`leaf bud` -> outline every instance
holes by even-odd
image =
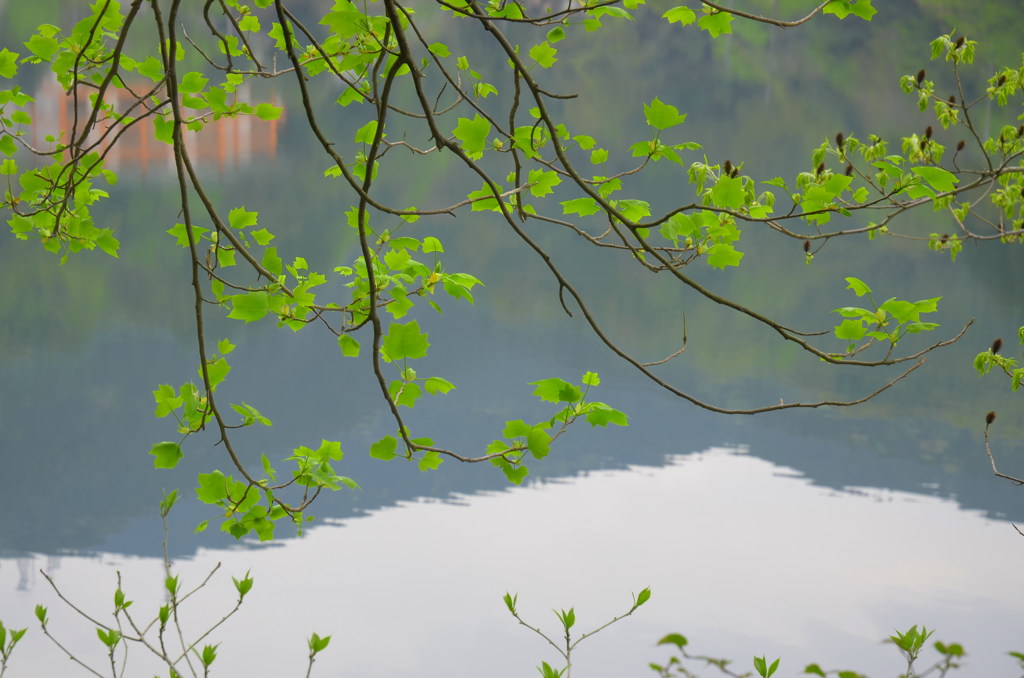
[[[929,140],[928,137],[922,137],[919,144],[920,149],[924,150],[925,149],[927,145]]]
[[[960,36],[957,40],[955,44],[955,49],[959,49],[964,45],[966,40],[965,36]]]
[[[805,253],[808,253],[810,249],[810,241],[808,240],[804,240],[803,245],[803,249]]]
[[[925,79],[926,73],[925,69],[923,68],[918,71],[916,78],[917,83],[919,84]]]
[[[852,164],[848,164],[845,171],[846,176],[852,176],[854,169],[853,165]]]
[[[986,416],[985,420],[986,422],[986,426],[991,425],[994,421],[996,417],[996,413],[993,411],[989,411]]]
[[[817,168],[816,171],[816,175],[820,175],[825,172],[825,163],[821,162]]]
[[[997,82],[997,87],[999,87],[1005,84],[1006,80],[1006,74],[1001,74]]]
[[[1000,351],[1002,344],[1002,338],[996,338],[993,343],[991,349],[991,353],[996,354]]]
[[[956,96],[951,94],[948,100],[951,105],[956,105]]]
[[[845,140],[844,136],[842,132],[838,132],[835,138],[837,147],[842,151],[844,144]]]
[[[933,129],[930,125],[926,127],[925,134],[925,138],[930,139],[933,133]]]
[[[1022,124],[1017,128],[1017,133],[1018,137],[1024,137],[1024,124]]]
[[[727,176],[732,176],[733,166],[730,160],[726,160],[723,167],[724,175]]]
[[[960,140],[957,145],[956,149],[958,150],[956,151],[961,151],[963,150],[965,146],[965,142],[964,140]]]
[[[943,234],[940,238],[940,243],[944,244],[948,242],[949,238],[949,234]]]

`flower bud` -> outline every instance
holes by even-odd
[[[993,411],[989,411],[986,416],[986,426],[991,425],[994,421],[996,417],[996,413]]]
[[[916,78],[917,83],[919,84],[925,79],[926,73],[925,69],[923,68],[918,71]]]
[[[997,354],[1001,348],[1002,344],[1001,338],[996,338],[993,343],[991,349],[991,353]]]

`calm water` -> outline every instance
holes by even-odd
[[[601,398],[631,414],[629,430],[573,431],[521,488],[510,488],[494,469],[445,463],[436,474],[366,459],[365,447],[390,429],[367,372],[340,363],[329,337],[223,324],[214,327],[239,345],[226,395],[253,400],[276,424],[244,441],[270,451],[339,437],[348,451],[342,470],[365,488],[321,500],[316,528],[263,549],[228,542],[215,529],[194,538],[190,529],[209,512],[189,500],[176,509],[170,547],[189,583],[222,561],[213,589],[194,608],[198,619],[212,618],[230,605],[230,578],[251,569],[257,586],[241,615],[224,628],[218,674],[302,675],[304,636],[313,631],[335,636],[314,675],[524,675],[553,654],[506,613],[500,595],[517,590],[526,619],[555,632],[550,608],[574,605],[583,631],[628,608],[630,593],[651,585],[655,597],[635,615],[579,648],[580,676],[644,675],[647,663],[665,655],[652,644],[670,630],[688,634],[697,652],[732,657],[745,669],[752,654],[781,655],[788,674],[813,661],[881,676],[900,671],[895,650],[878,642],[894,629],[923,623],[967,647],[972,675],[1014,675],[1005,651],[1019,649],[1024,600],[1018,592],[1024,545],[1007,521],[1024,521],[1020,491],[990,477],[978,426],[989,408],[1001,412],[994,443],[1008,472],[1024,467],[1019,404],[998,380],[977,380],[969,358],[1022,323],[1020,254],[995,248],[968,249],[954,265],[914,245],[856,243],[827,250],[806,268],[796,247],[747,232],[743,271],[700,275],[717,290],[809,328],[829,326],[847,274],[909,299],[943,295],[943,330],[979,318],[968,339],[935,358],[900,388],[855,411],[799,412],[753,418],[716,417],[673,399],[612,359],[578,322],[562,316],[550,277],[492,221],[476,216],[432,227],[449,249],[449,268],[473,273],[487,282],[475,308],[449,305],[441,321],[424,318],[433,344],[429,367],[459,388],[411,418],[414,425],[461,448],[484,445],[507,418],[544,416],[529,400],[529,380],[601,371]],[[125,242],[121,261],[81,256],[64,266],[10,238],[0,240],[3,275],[0,374],[0,618],[10,627],[30,626],[35,603],[46,603],[62,640],[99,659],[93,628],[73,621],[36,570],[45,568],[81,606],[102,615],[120,570],[138,610],[160,604],[160,531],[154,508],[162,488],[190,489],[196,471],[222,464],[218,450],[195,447],[179,470],[157,474],[144,451],[173,432],[151,416],[151,388],[185,380],[193,371],[188,289],[179,284],[184,271],[162,230],[174,220],[173,189],[157,167],[133,181],[107,214]],[[911,52],[878,57],[900,22],[880,16],[875,31],[823,22],[809,32],[739,36],[730,50],[644,38],[646,24],[608,35],[649,61],[650,43],[669,56],[626,84],[622,99],[659,95],[690,113],[685,133],[756,172],[798,171],[812,145],[843,129],[916,130],[912,102],[898,97],[893,69],[846,74],[856,87],[842,92],[828,75],[855,49],[870,62],[916,71],[921,57]],[[691,348],[666,374],[705,399],[736,405],[862,395],[891,377],[821,367],[772,343],[773,337],[619,261],[580,248],[561,234],[538,231],[620,341],[651,360],[674,350],[685,310]],[[299,167],[310,154],[295,115],[286,124],[271,167],[226,161],[217,192],[295,237],[328,268],[356,255],[323,183],[280,184],[279,166]],[[33,629],[13,661],[10,676],[63,675],[68,664]],[[582,128],[608,134],[639,113],[609,104],[608,110],[569,109]],[[603,64],[600,55],[566,53],[566,67],[582,88]],[[399,198],[423,206],[445,180],[385,187]],[[939,32],[922,17],[919,35],[899,38],[922,45]],[[654,181],[668,201],[678,189],[663,174]]]

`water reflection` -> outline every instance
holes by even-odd
[[[758,459],[741,448],[716,448],[695,455],[670,457],[663,468],[636,466],[501,491],[459,496],[457,502],[406,501],[366,516],[319,527],[284,548],[256,552],[205,550],[180,564],[183,581],[195,584],[217,562],[224,563],[212,589],[187,617],[195,622],[216,618],[232,604],[230,579],[251,570],[257,584],[240,617],[211,639],[223,643],[217,668],[224,675],[301,675],[305,634],[334,634],[313,675],[397,676],[489,675],[498,678],[529,675],[535,662],[555,660],[549,647],[510,618],[499,597],[506,591],[518,592],[522,615],[553,632],[551,607],[576,605],[579,630],[587,630],[629,607],[629,592],[651,585],[654,598],[634,616],[580,646],[576,666],[581,676],[644,675],[647,663],[664,655],[652,643],[673,629],[688,635],[697,651],[737,658],[743,668],[753,653],[781,654],[787,674],[815,660],[876,675],[889,675],[900,669],[895,650],[878,642],[895,628],[922,622],[939,629],[937,639],[962,642],[970,653],[965,665],[970,675],[1007,675],[1012,665],[1004,653],[1019,646],[1018,626],[1008,621],[1024,614],[1024,602],[1015,594],[1024,557],[1007,524],[959,509],[953,501],[873,488],[822,489],[794,470]],[[106,554],[100,558],[62,557],[55,576],[72,600],[98,615],[108,608],[116,567],[136,610],[156,610],[162,579],[159,560]],[[21,562],[0,560],[0,606],[7,622],[28,625],[34,603],[47,603],[63,638],[95,659],[100,658],[92,625],[64,622],[70,618],[38,575],[19,588]],[[58,675],[66,663],[32,631],[12,666],[12,675]],[[54,568],[39,556],[31,566]]]
[[[725,419],[689,408],[638,380],[560,310],[550,278],[516,241],[476,214],[438,227],[452,267],[484,278],[477,308],[453,306],[432,331],[431,365],[459,386],[440,404],[411,418],[461,448],[489,441],[505,418],[544,416],[528,404],[527,380],[601,370],[606,399],[633,416],[629,431],[576,432],[533,472],[548,481],[511,491],[493,469],[445,464],[437,474],[366,459],[365,446],[392,427],[372,400],[369,374],[339,363],[335,345],[324,338],[211,322],[239,346],[229,391],[258,401],[276,425],[247,442],[272,452],[339,436],[347,452],[344,468],[365,490],[324,498],[315,511],[326,524],[276,550],[228,551],[215,528],[195,539],[191,528],[209,514],[188,499],[178,507],[173,545],[191,582],[223,560],[218,612],[231,605],[229,578],[252,567],[258,586],[242,620],[226,629],[219,674],[299,675],[309,631],[336,635],[318,675],[529,675],[548,649],[508,617],[499,599],[504,590],[518,590],[525,614],[544,624],[551,607],[576,604],[583,630],[628,607],[628,593],[652,584],[656,597],[638,616],[580,649],[582,675],[643,675],[655,639],[674,629],[688,634],[699,651],[744,659],[755,653],[782,653],[787,673],[811,660],[886,676],[899,670],[894,651],[876,642],[896,628],[924,622],[969,648],[972,675],[1004,675],[1019,623],[1020,543],[1001,516],[1022,520],[1020,492],[991,478],[979,443],[981,415],[1000,409],[998,444],[1010,469],[1024,458],[1018,404],[1000,383],[975,378],[969,357],[1019,325],[1022,269],[1017,254],[1001,248],[968,249],[954,266],[917,246],[862,243],[822,254],[811,268],[788,243],[744,234],[748,257],[739,273],[696,272],[720,292],[816,327],[835,305],[842,275],[858,275],[909,299],[943,294],[946,327],[978,314],[977,341],[949,350],[894,393],[855,411],[794,413],[753,419]],[[58,608],[37,570],[43,566],[91,610],[108,610],[115,568],[125,571],[130,595],[156,609],[162,578],[153,505],[162,488],[180,487],[190,500],[195,472],[221,463],[219,450],[196,445],[175,473],[155,473],[144,450],[169,435],[167,423],[152,419],[151,388],[194,373],[188,289],[160,282],[184,278],[163,229],[174,222],[174,187],[154,174],[121,202],[96,209],[123,236],[125,255],[115,264],[97,257],[76,257],[57,272],[51,257],[6,238],[0,245],[5,294],[0,332],[0,426],[3,430],[0,515],[11,516],[0,533],[0,565],[0,615],[9,625],[28,626],[36,601]],[[867,58],[916,71],[936,25],[911,38],[903,34],[930,9],[906,6],[890,24],[821,24],[810,31],[779,33],[766,60],[749,33],[729,43],[685,39],[656,21],[659,33],[637,40],[627,24],[564,58],[581,90],[615,80],[627,88],[601,106],[568,112],[584,132],[619,134],[624,145],[640,113],[625,104],[659,95],[690,113],[684,135],[707,142],[709,157],[748,161],[752,173],[799,171],[809,149],[839,129],[904,133],[919,122],[912,103],[893,104],[894,73],[864,65]],[[692,349],[672,377],[722,402],[758,404],[794,393],[859,396],[878,385],[844,371],[801,363],[783,349],[756,350],[759,330],[610,261],[546,232],[538,236],[591,295],[617,337],[651,358],[675,349],[660,331],[687,312]],[[207,172],[239,166],[220,177],[217,190],[227,203],[261,211],[261,223],[282,227],[316,268],[327,270],[351,258],[351,233],[301,125],[283,124],[274,167],[229,153],[206,165]],[[453,190],[449,172],[438,172],[384,187],[407,204],[433,205]],[[67,663],[32,631],[10,675],[63,675]],[[616,42],[667,66],[626,77]],[[683,180],[666,174],[651,183],[674,199]],[[728,444],[750,446],[669,459],[664,455]],[[97,650],[92,628],[82,628],[74,647]],[[252,647],[263,648],[256,664],[245,664]],[[935,215],[924,214],[918,226],[926,234]],[[277,630],[271,621],[283,618],[297,627]],[[282,165],[295,182],[281,184]]]

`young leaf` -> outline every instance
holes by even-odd
[[[407,324],[391,323],[388,333],[384,338],[382,350],[389,360],[396,361],[408,358],[421,358],[426,356],[429,345],[428,334],[421,332],[417,321],[413,321]]]
[[[153,446],[149,454],[155,457],[154,462],[154,468],[160,468],[169,469],[174,468],[183,456],[181,449],[180,444],[172,442],[162,442]]]
[[[397,447],[397,440],[393,437],[389,435],[372,444],[370,448],[370,456],[374,458],[386,461],[396,457],[395,451]]]
[[[650,105],[644,104],[644,110],[646,119],[648,124],[656,129],[661,130],[677,125],[686,120],[686,114],[680,114],[676,107],[662,102],[656,97],[653,100]]]

